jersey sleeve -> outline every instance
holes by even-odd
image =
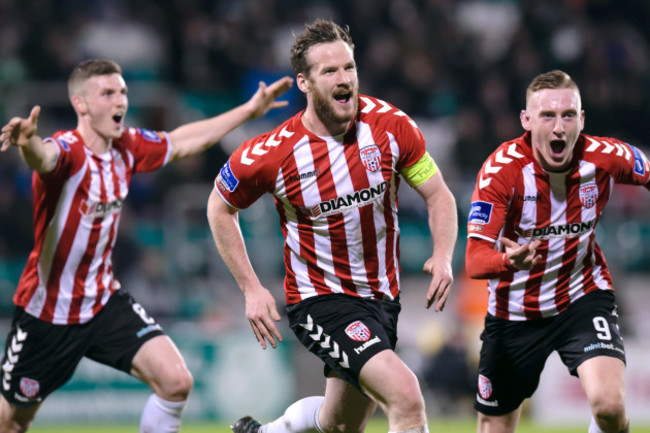
[[[417,163],[424,155],[426,151],[426,141],[423,134],[412,119],[405,115],[397,117],[395,124],[395,138],[398,144],[400,152],[400,160],[398,166],[400,172],[405,168],[410,167]]]
[[[614,173],[615,182],[619,183],[637,185],[647,185],[650,180],[650,163],[645,153],[636,147],[627,143],[618,142],[617,146],[625,146],[623,154],[631,156],[628,158],[617,158],[618,163]]]
[[[82,145],[72,131],[63,132],[59,131],[52,136],[45,139],[44,142],[52,142],[57,146],[58,150],[57,162],[54,169],[48,173],[37,173],[38,176],[45,180],[62,179],[66,179],[79,170],[85,162],[85,153]]]
[[[238,209],[244,209],[250,206],[265,193],[272,191],[277,170],[273,154],[265,154],[255,150],[258,143],[265,143],[266,134],[243,143],[231,156],[221,168],[214,182],[214,186],[228,204]]]
[[[467,232],[469,238],[477,238],[486,240],[492,242],[496,242],[503,227],[505,222],[512,189],[512,181],[506,183],[506,172],[512,176],[512,171],[501,170],[495,175],[491,175],[485,172],[485,164],[479,173],[473,193],[468,218]]]
[[[162,167],[168,163],[171,150],[171,142],[167,133],[165,132],[142,129],[130,128],[127,133],[129,145],[134,158],[134,172],[146,172],[155,170]]]

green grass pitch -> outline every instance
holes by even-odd
[[[138,425],[79,425],[75,426],[67,425],[46,426],[40,424],[36,421],[30,433],[126,433],[130,432],[137,433]],[[469,419],[465,420],[429,421],[429,429],[431,433],[472,433],[476,431],[476,425],[475,420]],[[587,424],[580,426],[553,427],[536,425],[524,420],[519,425],[516,433],[565,433],[586,432]],[[187,422],[183,425],[181,433],[232,433],[226,424],[195,424]],[[388,427],[384,417],[373,417],[370,422],[365,433],[387,433]],[[650,426],[633,426],[633,432],[638,433],[650,433]]]

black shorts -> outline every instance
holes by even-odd
[[[332,369],[343,379],[360,390],[359,374],[363,366],[371,357],[384,350],[394,350],[397,342],[397,321],[401,307],[398,301],[385,301],[361,298],[340,294],[331,294],[309,298],[293,305],[287,306],[288,317],[292,330],[305,347],[325,362],[324,373],[327,378]]]
[[[477,411],[487,415],[503,415],[511,412],[520,406],[524,399],[529,398],[537,388],[542,370],[547,359],[553,351],[557,351],[570,373],[576,376],[578,365],[595,356],[608,356],[618,358],[625,362],[625,353],[623,341],[619,331],[614,293],[611,291],[597,290],[580,298],[561,314],[548,318],[526,321],[512,321],[500,319],[488,315],[485,320],[485,328],[481,336],[483,342],[478,372],[478,390],[474,406]]]
[[[55,325],[42,321],[27,313],[20,307],[15,307],[11,328],[6,340],[4,356],[2,360],[2,394],[12,405],[23,406],[41,402],[51,393],[66,383],[73,374],[80,360],[84,357],[129,373],[131,369],[132,359],[143,344],[153,337],[164,334],[162,329],[131,296],[128,292],[120,290],[113,294],[107,303],[97,315],[87,323],[74,325]]]

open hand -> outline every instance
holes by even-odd
[[[453,280],[453,276],[451,266],[447,261],[441,260],[437,260],[432,257],[425,262],[423,268],[423,272],[432,275],[432,280],[426,296],[426,306],[427,310],[431,305],[435,304],[434,311],[439,312],[443,311],[451,290]]]
[[[259,288],[254,289],[250,289],[245,292],[246,300],[246,315],[257,340],[263,348],[261,349],[266,349],[266,340],[273,348],[277,348],[277,342],[282,341],[282,337],[275,323],[273,322],[279,322],[281,318],[278,312],[274,298],[268,290],[260,286]]]
[[[290,89],[293,84],[293,78],[286,76],[278,80],[267,86],[263,81],[260,81],[258,89],[248,102],[251,107],[251,118],[254,119],[262,116],[272,109],[284,107],[288,105],[288,101],[276,101],[276,99]]]
[[[38,119],[40,112],[40,106],[34,106],[31,111],[28,119],[17,117],[12,118],[1,130],[0,137],[1,146],[0,151],[5,152],[11,145],[22,147],[28,144],[30,139],[36,132]]]

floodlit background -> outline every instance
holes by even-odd
[[[38,131],[43,136],[77,125],[66,95],[66,76],[81,59],[106,58],[120,62],[129,88],[130,106],[128,125],[168,131],[182,123],[217,114],[247,100],[261,79],[267,82],[292,73],[288,56],[293,34],[315,18],[329,18],[351,27],[362,92],[387,100],[415,119],[458,202],[460,230],[454,263],[455,287],[447,310],[440,315],[423,309],[427,281],[419,271],[431,251],[423,204],[406,185],[400,195],[404,308],[400,325],[399,352],[420,377],[431,416],[471,419],[479,334],[487,300],[483,282],[468,280],[464,273],[465,221],[475,177],[483,161],[499,143],[523,134],[518,119],[528,82],[537,74],[557,67],[570,73],[581,87],[588,134],[621,138],[648,152],[650,143],[650,2],[605,0],[474,0],[313,0],[212,0],[0,0],[0,124],[15,116],[26,116],[34,103],[43,106]],[[291,106],[240,128],[207,153],[170,166],[156,173],[134,176],[113,260],[118,278],[177,341],[197,381],[187,413],[188,420],[230,422],[248,411],[265,421],[276,416],[294,399],[323,392],[321,364],[295,341],[284,319],[281,326],[286,340],[276,351],[258,349],[245,319],[243,297],[214,249],[205,217],[205,204],[215,175],[231,151],[244,140],[269,129],[304,107],[304,99],[295,87],[286,97]],[[633,424],[650,424],[650,348],[646,343],[650,334],[648,276],[650,261],[650,201],[644,188],[617,187],[598,229],[598,237],[608,259],[619,296],[621,324],[628,350],[628,404]],[[72,381],[45,402],[37,423],[75,423],[85,421],[136,422],[149,390],[125,375],[90,362],[83,362]],[[0,330],[4,335],[10,323],[13,292],[32,244],[30,175],[14,149],[0,156]],[[525,404],[525,416],[536,424],[575,424],[585,430],[590,416],[578,380],[571,378],[556,357],[549,361],[536,396]],[[270,196],[240,214],[252,261],[262,280],[283,305],[281,236]]]

